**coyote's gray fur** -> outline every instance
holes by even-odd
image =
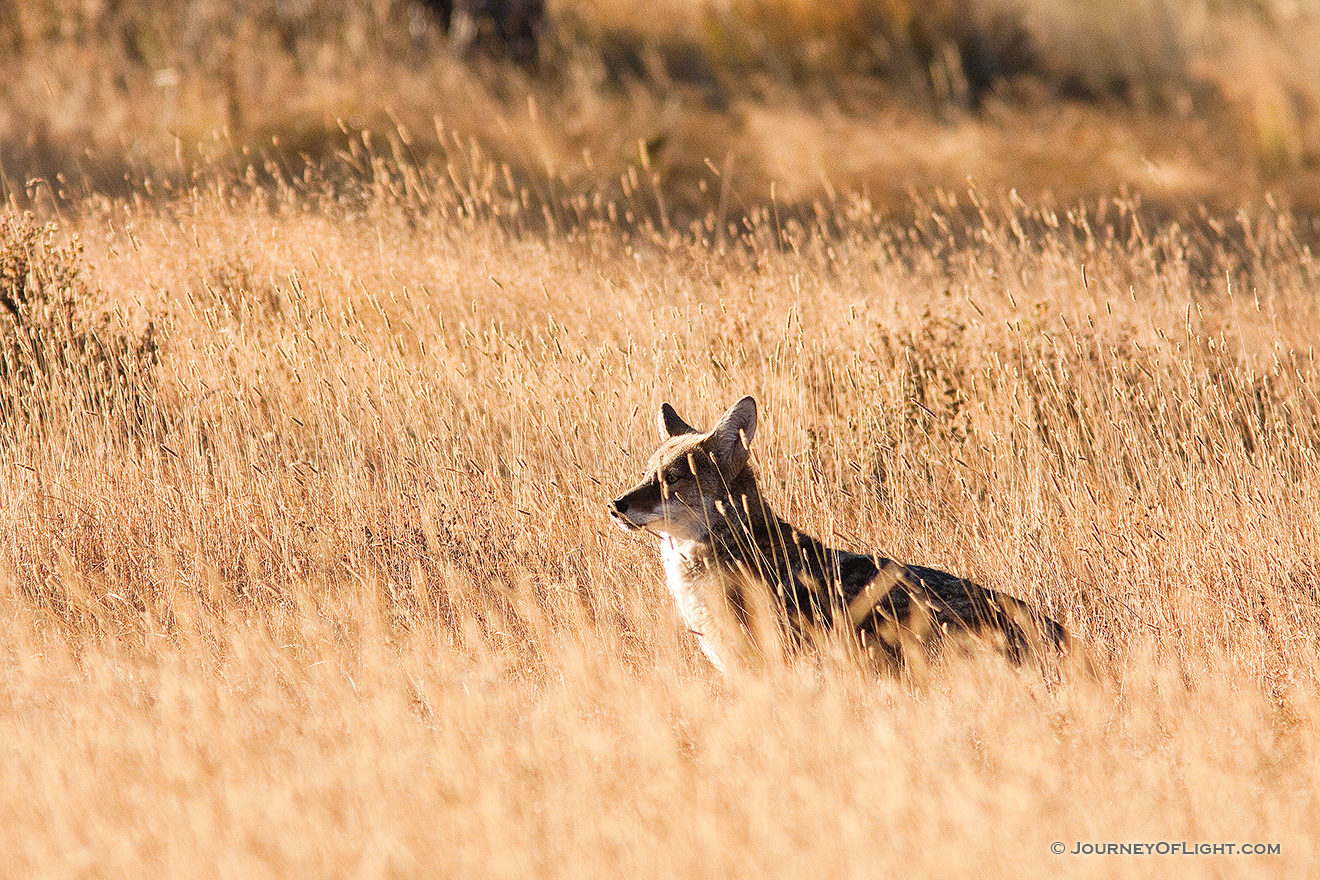
[[[703,651],[717,667],[764,652],[774,643],[791,645],[832,630],[850,629],[870,654],[895,661],[911,660],[911,650],[929,651],[947,634],[962,633],[994,642],[1015,662],[1040,645],[1061,651],[1070,638],[1062,625],[1025,602],[935,569],[905,565],[886,558],[832,549],[778,518],[764,500],[749,462],[749,448],[758,423],[755,399],[746,396],[731,407],[712,430],[703,434],[686,423],[668,403],[659,408],[660,446],[649,461],[642,482],[610,504],[610,515],[625,531],[644,530],[660,537],[667,583],[686,625],[698,636]]]

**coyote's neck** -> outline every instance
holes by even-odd
[[[723,517],[713,517],[708,541],[713,565],[761,580],[788,610],[806,615],[816,622],[828,623],[830,615],[828,596],[838,586],[840,554],[808,534],[800,531],[778,516],[761,497],[753,479],[748,479],[743,492],[733,492],[724,503]]]
[[[713,590],[737,609],[748,600],[741,592],[749,582],[768,589],[767,599],[790,613],[790,619],[829,625],[839,602],[840,554],[779,518],[762,498],[749,468],[715,504],[707,535],[701,540],[681,541],[666,537],[662,550],[668,586],[688,627],[701,636],[711,635],[713,623],[706,596]],[[703,650],[712,654],[703,637]]]

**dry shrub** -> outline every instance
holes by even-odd
[[[139,333],[131,333],[107,313],[95,314],[83,276],[82,245],[76,237],[69,243],[59,242],[56,224],[37,225],[31,214],[8,210],[0,215],[0,303],[6,314],[0,338],[0,384],[5,390],[0,402],[0,417],[11,431],[28,422],[40,425],[60,417],[61,409],[69,405],[106,411],[138,428],[147,416],[156,356],[154,324],[149,323]]]

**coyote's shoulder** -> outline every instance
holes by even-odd
[[[748,459],[757,420],[756,401],[746,396],[727,411],[712,431],[701,433],[689,425],[666,403],[659,410],[661,445],[652,457],[640,484],[610,504],[611,517],[625,530],[646,530],[660,537],[667,584],[682,617],[714,664],[723,667],[729,655],[763,649],[768,641],[786,637],[790,642],[845,628],[855,633],[868,650],[899,661],[911,645],[929,649],[948,633],[959,632],[987,638],[1017,661],[1038,645],[1061,650],[1069,639],[1064,627],[1025,602],[936,569],[906,565],[887,558],[832,549],[779,518],[764,501]]]

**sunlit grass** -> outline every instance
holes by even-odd
[[[15,388],[0,450],[0,739],[0,832],[12,875],[186,875],[775,876],[1165,874],[1169,860],[1052,856],[1051,841],[1280,842],[1280,856],[1180,858],[1178,874],[1297,876],[1316,856],[1320,380],[1315,363],[1317,264],[1285,213],[1248,216],[1221,232],[1144,228],[1122,202],[1057,215],[974,196],[916,209],[917,224],[897,227],[852,201],[815,224],[763,215],[716,236],[714,222],[688,230],[531,222],[496,179],[438,178],[377,158],[377,186],[249,189],[218,172],[189,193],[138,202],[87,201],[64,213],[59,235],[80,234],[83,254],[51,244],[38,259],[79,263],[85,310],[108,308],[125,339],[154,322],[159,346],[148,370],[128,376],[70,363]],[[741,393],[757,394],[763,418],[754,459],[771,502],[796,523],[835,544],[946,568],[1043,605],[1084,642],[1096,675],[1013,670],[994,657],[947,658],[922,678],[879,677],[833,653],[727,681],[709,669],[670,607],[654,546],[610,528],[603,505],[638,477],[661,400],[705,424]],[[645,208],[642,201],[599,207],[600,216]]]

